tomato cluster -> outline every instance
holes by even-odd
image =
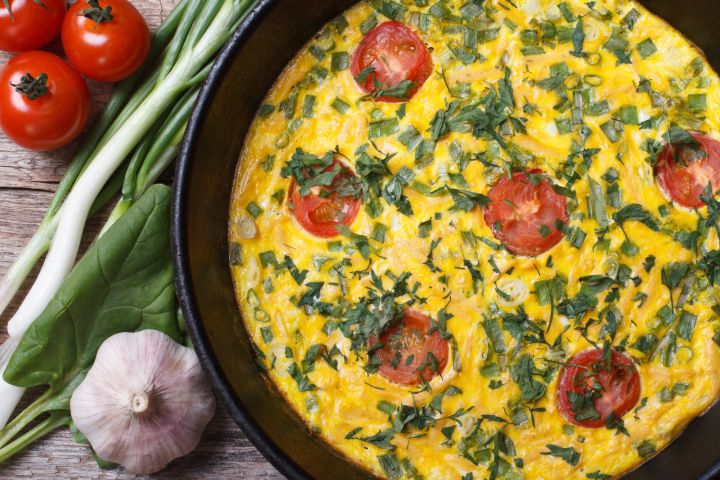
[[[68,144],[82,132],[89,118],[91,107],[91,97],[83,76],[101,82],[117,82],[130,76],[141,66],[148,54],[150,43],[150,32],[143,17],[128,0],[79,0],[66,10],[66,0],[8,0],[0,4],[0,50],[20,53],[8,62],[0,73],[0,127],[12,141],[21,146],[35,150],[51,150]],[[60,33],[65,54],[72,66],[56,55],[38,50],[53,41]]]

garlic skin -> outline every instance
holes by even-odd
[[[149,474],[162,470],[170,461],[188,454],[198,445],[203,431],[215,413],[215,399],[210,385],[202,370],[195,352],[179,344],[163,333],[152,329],[134,333],[120,333],[109,338],[100,347],[94,364],[81,384],[73,393],[70,404],[72,418],[76,426],[86,437],[100,458],[123,466],[134,474]]]

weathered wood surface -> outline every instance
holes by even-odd
[[[35,153],[21,150],[0,134],[0,276],[4,273],[34,232],[76,146],[72,145],[59,151],[48,153]],[[223,408],[219,406],[217,415],[208,428],[198,449],[189,456],[174,462],[164,471],[152,478],[181,479],[279,479],[283,478],[248,441]],[[62,428],[0,467],[0,478],[69,479],[128,479],[134,477],[121,469],[103,472],[97,466],[86,447],[76,444],[67,430]],[[132,0],[154,29],[173,7],[173,0]],[[96,105],[93,114],[98,113],[111,87],[91,83]],[[14,304],[0,320],[0,342],[6,338],[6,324],[9,316],[18,305]],[[91,224],[94,235],[99,227],[101,220],[95,219]],[[0,65],[4,65],[9,57],[0,53]],[[58,44],[49,47],[56,52],[61,52]]]

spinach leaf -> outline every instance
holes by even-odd
[[[4,376],[7,382],[25,388],[47,385],[50,389],[2,431],[3,447],[15,451],[62,425],[70,423],[69,402],[72,394],[92,365],[100,345],[113,334],[154,328],[167,334],[177,341],[182,341],[177,321],[169,236],[170,188],[155,185],[89,249],[67,278],[61,289],[23,337],[10,361]],[[21,438],[8,445],[23,428],[34,420],[49,413],[49,417],[42,422],[43,428],[33,430],[29,439]]]

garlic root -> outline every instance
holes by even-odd
[[[165,334],[155,330],[146,330],[136,333],[123,333],[112,336],[99,348],[94,365],[71,398],[71,415],[76,426],[86,437],[100,458],[123,466],[132,473],[149,474],[161,470],[171,461],[189,453],[198,445],[203,431],[215,413],[215,398],[194,351],[178,344]]]

